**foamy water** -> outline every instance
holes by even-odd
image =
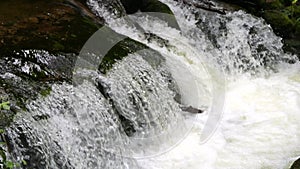
[[[179,7],[174,2],[165,0],[175,13],[182,30],[181,34],[176,30],[167,27],[162,23],[155,22],[150,18],[139,19],[134,17],[134,20],[140,23],[146,31],[154,32],[164,38],[169,40],[172,45],[176,46],[180,53],[161,48],[138,37],[136,30],[126,27],[122,27],[110,24],[116,31],[134,38],[170,56],[169,60],[179,60],[180,64],[171,61],[170,69],[177,67],[173,73],[184,95],[186,104],[194,105],[199,107],[204,106],[211,107],[210,102],[213,96],[210,85],[219,83],[221,77],[206,74],[217,70],[214,67],[221,57],[220,64],[231,71],[223,74],[227,80],[224,84],[226,89],[223,115],[217,129],[209,140],[203,144],[201,137],[209,111],[194,119],[195,126],[186,138],[174,148],[162,155],[151,158],[139,159],[138,163],[141,168],[150,169],[236,169],[251,168],[255,169],[268,168],[288,168],[300,153],[300,132],[299,128],[300,110],[300,63],[288,64],[275,61],[277,57],[294,57],[283,53],[280,38],[274,35],[271,28],[263,23],[262,19],[256,18],[242,12],[236,12],[226,15],[234,18],[226,24],[229,35],[217,37],[217,42],[223,45],[220,49],[212,47],[211,43],[205,39],[205,34],[195,27],[193,16]],[[254,58],[253,49],[262,43],[271,49],[261,55],[262,59]],[[248,26],[261,28],[262,34],[250,35]],[[270,58],[268,65],[263,66],[263,57]],[[269,70],[269,65],[275,67],[276,73]],[[252,67],[248,73],[244,73],[245,67]],[[242,61],[243,57],[248,59],[248,65]],[[191,45],[188,49],[179,43]],[[196,55],[189,49],[193,48],[197,51]],[[190,33],[194,33],[193,37],[189,39]],[[200,71],[204,67],[208,72]],[[219,21],[226,20],[220,16]],[[178,69],[183,66],[185,71]],[[254,76],[252,72],[260,74]],[[241,51],[244,56],[240,57]]]
[[[228,83],[224,113],[218,129],[207,143],[201,144],[200,137],[202,122],[195,121],[196,125],[194,129],[184,141],[171,151],[161,156],[154,158],[141,160],[138,162],[147,168],[161,168],[165,169],[176,168],[188,169],[187,168],[197,169],[201,168],[210,169],[223,168],[221,169],[232,168],[240,169],[243,168],[288,168],[294,157],[300,154],[299,150],[300,146],[299,138],[300,138],[299,122],[300,114],[300,69],[299,64],[287,67],[284,64],[284,69],[278,73],[274,74],[267,78],[256,78],[240,77],[233,81]]]

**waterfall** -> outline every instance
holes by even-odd
[[[132,53],[115,63],[107,73],[101,73],[98,69],[100,55],[90,60],[83,57],[76,62],[88,62],[85,68],[82,63],[77,63],[74,70],[74,83],[53,84],[51,94],[45,97],[41,96],[27,104],[27,110],[17,115],[11,127],[7,129],[7,137],[11,151],[10,158],[15,161],[26,160],[32,168],[103,168],[107,169],[126,168],[164,169],[177,168],[200,169],[253,168],[288,168],[294,158],[300,154],[300,124],[300,63],[295,56],[285,53],[282,49],[281,38],[274,34],[272,28],[261,19],[241,11],[228,12],[225,16],[187,6],[171,0],[161,0],[172,9],[181,30],[168,26],[167,22],[152,15],[139,13],[125,18],[120,18],[125,11],[118,0],[101,5],[107,1],[88,0],[88,5],[97,15],[105,17],[108,27],[114,31],[145,45],[150,48]],[[182,110],[183,105],[205,110],[203,114],[192,114]],[[87,54],[92,58],[94,54]]]

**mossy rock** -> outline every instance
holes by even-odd
[[[139,11],[139,10],[142,12],[153,13],[154,16],[159,18],[167,22],[169,26],[174,28],[179,29],[179,26],[174,15],[174,14],[170,8],[165,4],[157,0],[137,0],[139,1],[133,0],[121,0],[121,2],[125,9],[127,14],[133,14]]]
[[[279,10],[284,8],[284,5],[279,1],[281,0],[274,0],[276,1],[272,1],[268,3],[264,3],[263,6],[264,9],[267,10],[278,9]]]
[[[4,130],[7,125],[8,127],[13,120],[14,115],[16,114],[19,109],[19,108],[16,104],[16,100],[12,98],[12,97],[11,93],[7,93],[1,85],[0,88],[0,130]],[[0,133],[1,135],[1,131]]]
[[[119,42],[111,48],[108,52],[103,58],[99,66],[99,68],[100,72],[104,74],[113,67],[113,64],[120,60],[121,60],[129,54],[136,52],[140,50],[141,50],[149,48],[145,45],[141,43],[136,41],[129,38],[125,38],[125,39]]]
[[[65,81],[70,82],[72,74],[72,68],[76,59],[75,54],[79,52],[87,39],[103,25],[103,20],[96,20],[85,5],[83,0],[15,0],[6,0],[0,2],[0,38],[0,73],[9,77],[0,76],[0,89],[9,95],[8,100],[21,109],[25,109],[26,101],[35,99],[38,95],[47,96],[51,91],[51,84]],[[47,57],[48,65],[37,58]],[[0,116],[0,127],[4,121],[4,117]],[[0,97],[3,95],[0,92]],[[27,69],[26,71],[21,69]]]
[[[141,11],[144,12],[156,12],[169,14],[173,15],[173,13],[169,7],[165,4],[157,0],[143,0],[143,3],[141,7]]]
[[[169,26],[174,28],[179,29],[179,26],[176,19],[174,14],[170,8],[165,4],[157,0],[143,0],[143,3],[141,7],[141,11],[144,12],[151,12],[158,13],[158,14],[154,16],[158,17],[163,20],[167,22]],[[159,13],[164,13],[161,15]],[[165,15],[163,15],[163,14],[167,14]]]
[[[13,118],[15,114],[11,109],[7,110],[6,110],[2,108],[0,108],[0,128],[1,130],[5,129],[5,127],[10,125],[10,124],[13,120]],[[3,100],[1,101],[0,99],[0,105],[3,101]]]
[[[294,30],[294,24],[292,20],[285,14],[279,11],[271,10],[264,12],[263,16],[268,23],[270,23],[270,24],[275,31],[276,32],[280,33],[278,34],[284,37],[290,37],[292,33]]]

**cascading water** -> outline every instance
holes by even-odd
[[[41,97],[27,105],[28,112],[17,116],[13,125],[7,130],[12,151],[11,157],[18,161],[23,159],[29,160],[32,168],[141,168],[154,169],[187,168],[191,169],[242,168],[288,168],[293,159],[300,154],[300,127],[297,123],[300,119],[300,64],[295,57],[283,52],[281,40],[263,20],[240,11],[221,15],[191,8],[170,0],[162,0],[174,11],[181,30],[169,27],[166,22],[152,16],[134,15],[124,21],[114,18],[116,12],[99,8],[99,1],[90,0],[89,4],[97,14],[106,14],[109,27],[160,52],[162,59],[161,63],[151,64],[146,54],[142,52],[131,54],[117,63],[104,75],[93,69],[78,69],[76,73],[92,78],[77,84],[57,84],[52,87],[52,93],[45,98]],[[217,111],[216,107],[223,110],[223,115],[218,124],[217,128],[209,139],[203,140],[203,131],[211,115]],[[179,108],[183,105],[206,109],[204,113],[199,115],[192,115],[184,112]],[[170,87],[169,76],[177,83],[175,88]],[[176,93],[180,95],[180,101],[175,101]],[[39,152],[34,156],[29,156],[30,152]],[[150,37],[145,34],[155,35],[160,38]],[[138,28],[132,27],[139,24]],[[288,61],[294,64],[285,63]]]

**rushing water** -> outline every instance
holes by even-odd
[[[174,11],[181,30],[169,27],[165,22],[150,16],[131,15],[130,19],[141,26],[136,28],[126,20],[116,19],[114,10],[110,13],[99,7],[99,2],[90,0],[90,5],[97,14],[105,13],[108,25],[114,30],[145,44],[159,52],[163,58],[159,64],[152,65],[142,52],[132,54],[117,63],[105,76],[95,71],[78,69],[79,73],[91,77],[91,81],[85,81],[79,84],[58,84],[52,86],[52,93],[45,98],[41,97],[27,105],[29,112],[17,116],[14,124],[8,131],[12,147],[12,158],[29,160],[37,168],[128,168],[163,169],[180,168],[184,169],[269,168],[288,168],[291,163],[300,153],[300,71],[300,64],[295,57],[283,52],[281,40],[263,20],[240,11],[222,15],[189,8],[170,0],[162,0]],[[180,110],[180,105],[191,106],[205,110],[204,114],[192,115]],[[207,122],[215,112],[219,113],[211,130],[205,136]],[[143,31],[157,35],[166,41],[160,42],[158,38],[150,40]],[[169,82],[171,75],[177,86],[172,89]],[[180,93],[180,102],[174,100],[176,93]],[[105,89],[104,93],[99,91],[99,84]],[[37,156],[29,156],[30,152],[34,152]]]

